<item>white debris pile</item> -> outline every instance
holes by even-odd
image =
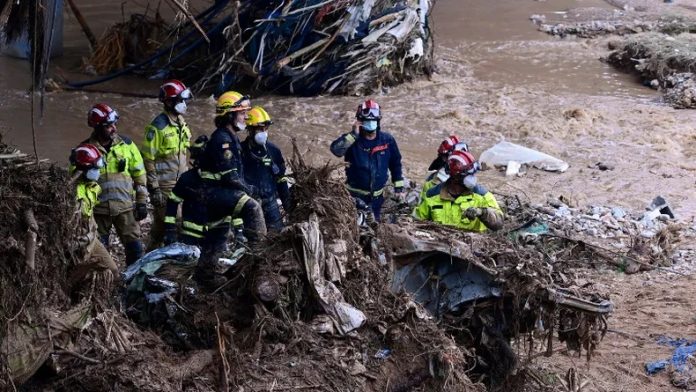
[[[590,206],[582,208],[571,207],[559,200],[549,200],[546,205],[539,204],[531,205],[537,212],[542,214],[542,220],[548,222],[555,232],[567,232],[569,237],[581,238],[589,244],[601,246],[607,250],[616,253],[618,259],[628,256],[646,260],[647,264],[655,266],[677,264],[684,262],[696,262],[696,249],[689,249],[696,241],[696,224],[688,224],[678,220],[664,198],[659,196],[643,211],[630,212],[620,207],[604,206]],[[638,260],[640,266],[642,261]]]

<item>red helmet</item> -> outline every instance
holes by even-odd
[[[192,93],[181,81],[172,79],[173,80],[168,80],[160,87],[159,94],[159,100],[163,103],[165,100],[179,98],[186,100],[192,98]]]
[[[103,167],[103,162],[101,154],[95,146],[91,144],[82,144],[75,148],[71,157],[72,162],[79,170],[86,170]]]
[[[438,155],[450,154],[455,148],[455,147],[459,142],[458,138],[454,135],[451,135],[442,142],[438,149]]]
[[[93,128],[98,126],[109,125],[116,123],[118,121],[119,117],[118,113],[108,105],[102,103],[98,103],[91,108],[88,113],[88,117],[87,122],[89,126]]]
[[[480,168],[479,164],[471,153],[463,151],[454,151],[449,157],[447,162],[450,176],[463,175],[468,175],[475,174]]]
[[[371,99],[367,100],[357,107],[356,118],[361,121],[372,120],[381,120],[381,112],[379,104]]]

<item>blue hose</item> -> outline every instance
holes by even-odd
[[[193,29],[172,45],[157,52],[147,59],[118,71],[102,77],[86,81],[78,82],[67,82],[66,85],[71,88],[76,89],[105,82],[129,73],[135,70],[151,63],[168,53],[173,49],[181,45],[192,36],[197,33],[197,29]],[[230,1],[224,0],[216,3],[195,17],[197,20],[202,17],[206,17],[199,24],[204,24],[210,20],[222,8]],[[204,38],[200,38],[183,50],[187,52],[200,45]],[[220,24],[218,24],[209,32],[213,32],[213,30],[219,28]],[[181,57],[178,54],[176,58]]]

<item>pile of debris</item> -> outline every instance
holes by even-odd
[[[676,16],[664,16],[660,18],[652,18],[631,10],[600,10],[591,8],[572,9],[572,22],[566,21],[567,13],[562,13],[562,18],[549,18],[545,15],[534,14],[530,16],[530,20],[536,25],[539,31],[562,38],[573,36],[584,38],[595,38],[608,35],[629,35],[646,32],[657,32],[670,35],[677,35],[683,33],[691,33],[696,32],[696,22],[687,18]]]
[[[394,85],[431,72],[433,43],[429,23],[432,0],[393,1],[389,0],[332,1],[310,0],[281,2],[273,1],[217,1],[209,8],[195,16],[180,2],[173,0],[185,22],[173,25],[167,46],[152,54],[150,50],[139,50],[141,57],[131,59],[135,64],[124,67],[131,51],[124,44],[134,40],[150,49],[153,32],[140,28],[147,22],[162,30],[162,24],[139,19],[113,26],[100,41],[90,61],[93,68],[100,73],[116,69],[115,73],[92,81],[69,83],[74,88],[101,82],[128,72],[138,72],[159,78],[177,77],[201,90],[212,87],[219,92],[232,88],[307,96],[322,94],[366,94],[380,90],[382,86]]]
[[[663,198],[657,197],[645,211],[630,213],[620,207],[590,206],[584,208],[570,207],[574,203],[562,198],[549,200],[545,205],[537,204],[530,206],[535,210],[533,234],[563,242],[574,243],[597,254],[601,258],[589,261],[588,265],[610,264],[627,273],[632,273],[660,268],[669,267],[686,259],[688,253],[679,249],[681,244],[696,236],[693,228],[687,228],[676,220],[674,214]]]
[[[578,251],[576,244],[550,249],[545,242],[531,242],[529,226],[514,228],[528,216],[516,214],[503,235],[470,234],[400,216],[398,224],[375,227],[364,221],[359,227],[354,203],[331,166],[316,168],[306,166],[296,153],[293,163],[295,204],[288,227],[256,248],[225,256],[226,282],[212,292],[201,290],[191,278],[198,252],[179,244],[150,253],[123,274],[124,292],[105,292],[97,278],[81,293],[68,292],[64,277],[75,262],[69,253],[72,201],[67,173],[54,167],[0,168],[3,189],[0,210],[9,239],[27,233],[19,211],[33,208],[40,231],[35,273],[27,269],[21,246],[3,253],[2,263],[3,325],[2,355],[9,359],[0,379],[3,387],[24,383],[38,389],[87,390],[134,389],[147,391],[232,389],[259,390],[313,389],[320,390],[441,390],[480,391],[524,383],[522,355],[552,354],[555,338],[590,357],[606,330],[606,319],[613,309],[606,294],[596,292],[592,285],[576,285],[568,272],[573,260],[597,258],[590,250]]]
[[[225,80],[227,84],[236,85],[245,80],[253,81],[256,88],[299,95],[313,95],[325,93],[364,94],[379,90],[381,86],[400,83],[416,75],[430,72],[432,57],[432,37],[428,21],[431,5],[429,0],[413,0],[398,2],[385,0],[337,1],[323,2],[315,0],[288,2],[277,7],[255,2],[239,13],[239,19],[225,29],[228,44],[220,60],[213,69],[209,70],[198,86],[200,88],[217,79]],[[240,75],[243,80],[229,80]]]
[[[86,65],[87,71],[93,74],[103,74],[125,68],[127,64],[132,64],[150,56],[166,41],[169,28],[158,12],[152,18],[146,14],[132,14],[127,22],[118,23],[110,27],[96,43]]]
[[[81,216],[76,208],[71,179],[65,169],[46,163],[3,144],[0,139],[0,219],[3,223],[0,230],[0,308],[0,390],[17,390],[21,385],[30,389],[75,390],[179,390],[187,379],[205,391],[204,381],[193,379],[213,358],[212,352],[176,354],[154,334],[140,329],[122,314],[111,290],[114,286],[100,275],[94,275],[86,285],[74,290],[69,283],[69,276],[74,267],[82,262],[81,256],[84,252],[74,230]]]

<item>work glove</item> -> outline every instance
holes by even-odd
[[[475,219],[483,215],[483,210],[482,208],[470,207],[465,210],[464,215],[467,218],[471,220]]]
[[[146,204],[142,203],[136,203],[135,205],[134,216],[136,221],[140,221],[146,218],[148,214],[147,208]]]
[[[172,225],[172,227],[167,227],[164,234],[163,241],[164,245],[166,246],[174,243],[177,242],[177,235],[176,226]]]
[[[162,207],[166,205],[166,198],[164,194],[159,188],[154,188],[150,193],[150,199],[153,206],[158,207]]]

